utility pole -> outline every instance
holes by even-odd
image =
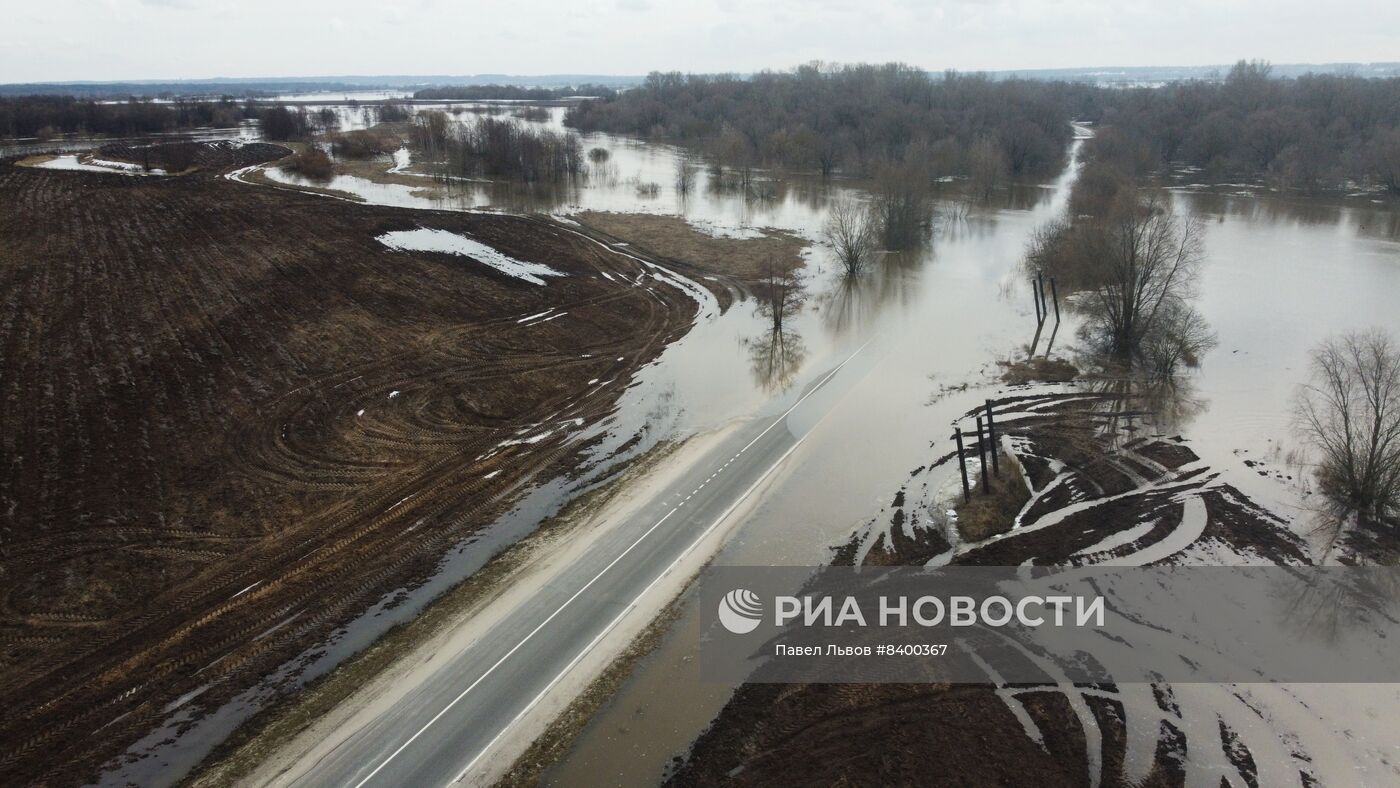
[[[984,438],[983,425],[983,420],[981,416],[977,416],[978,442],[982,490],[984,494],[989,493],[989,485],[987,467],[986,448],[986,442]]]
[[[999,467],[998,452],[991,400],[988,398],[985,402],[986,422],[991,455],[992,468],[995,475],[999,477]]]
[[[970,502],[970,489],[968,477],[965,464],[965,459],[964,446],[960,427],[955,428],[955,438],[961,475],[962,485],[965,504]]]

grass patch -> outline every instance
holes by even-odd
[[[1010,530],[1016,516],[1030,498],[1030,492],[1019,465],[1004,452],[999,455],[1000,476],[989,475],[989,493],[982,493],[979,476],[973,477],[970,472],[969,481],[974,485],[971,500],[954,508],[957,513],[956,527],[963,542],[977,542]]]
[[[1002,381],[1008,384],[1017,385],[1035,382],[1052,383],[1062,383],[1071,381],[1079,375],[1078,369],[1067,361],[1057,358],[1033,358],[1025,361],[1002,361],[998,362],[1003,368]]]
[[[718,238],[702,233],[681,217],[628,213],[586,212],[574,217],[589,227],[627,242],[648,254],[663,259],[673,259],[709,271],[730,276],[748,282],[756,282],[761,278],[764,264],[770,260],[798,269],[806,262],[800,255],[808,242],[790,233],[766,228],[761,238]]]

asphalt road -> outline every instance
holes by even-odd
[[[579,560],[562,570],[541,593],[524,602],[487,632],[410,690],[403,700],[375,714],[313,763],[297,763],[279,782],[300,786],[430,786],[451,784],[484,765],[493,744],[558,683],[635,605],[656,605],[647,592],[690,552],[703,537],[723,523],[799,445],[837,399],[830,390],[846,388],[861,372],[846,367],[860,350],[817,379],[786,412],[742,427],[694,465],[691,472],[660,492],[628,520],[613,525]]]

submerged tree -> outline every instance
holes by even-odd
[[[1099,224],[1083,234],[1079,242],[1091,282],[1089,330],[1114,359],[1129,362],[1171,325],[1194,325],[1197,321],[1185,318],[1203,260],[1202,226],[1198,216],[1179,216],[1154,194],[1141,199],[1132,195]]]
[[[694,171],[690,164],[687,157],[682,156],[676,160],[675,169],[675,186],[677,193],[683,196],[688,194],[693,190],[695,176]]]
[[[933,219],[933,205],[929,172],[922,161],[912,161],[907,157],[904,162],[883,167],[876,183],[876,192],[872,209],[879,241],[885,249],[896,251],[912,249],[921,245],[927,238]]]
[[[799,272],[799,263],[784,262],[770,256],[762,265],[757,289],[759,313],[769,319],[772,331],[781,331],[787,318],[800,312],[806,300],[805,284]]]
[[[824,238],[833,248],[847,276],[856,276],[863,272],[869,263],[874,243],[874,228],[870,208],[850,199],[844,199],[832,204],[823,231]]]
[[[1299,390],[1296,400],[1296,415],[1299,427],[1321,455],[1316,472],[1320,488],[1341,515],[1357,514],[1359,520],[1367,523],[1392,522],[1400,513],[1400,351],[1393,339],[1377,328],[1328,339],[1313,351],[1310,381]]]

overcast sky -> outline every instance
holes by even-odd
[[[1400,3],[1393,0],[1117,0],[1113,2],[1013,0],[684,0],[405,0],[51,0],[44,2],[6,0],[0,30],[0,82],[386,74],[559,73],[640,74],[653,70],[740,71],[786,67],[816,59],[843,62],[897,60],[932,69],[990,70],[1127,65],[1197,65],[1227,63],[1246,56],[1280,63],[1400,60]]]

